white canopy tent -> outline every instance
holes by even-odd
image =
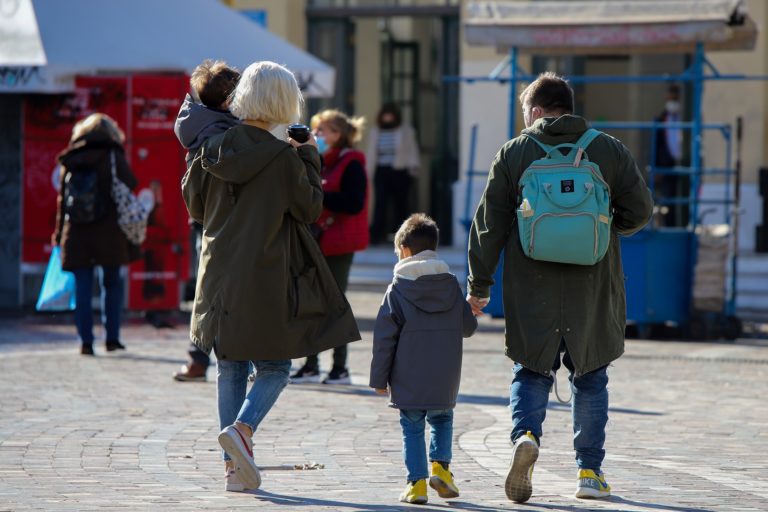
[[[46,60],[31,0],[0,1],[0,66],[25,66],[44,65]]]
[[[7,73],[16,73],[17,80],[0,80],[0,92],[65,92],[74,89],[74,75],[104,73],[190,71],[205,58],[222,59],[242,70],[254,61],[269,60],[285,65],[295,73],[306,96],[323,97],[333,95],[334,69],[322,61],[287,42],[215,0],[31,0],[47,62],[44,66],[21,66],[9,59],[5,52],[0,53],[0,67],[6,66]]]
[[[495,46],[503,52],[514,46],[521,51],[538,55],[622,53],[669,53],[692,52],[698,42],[704,43],[705,50],[744,50],[754,48],[758,28],[743,7],[743,0],[623,0],[601,1],[546,1],[526,2],[503,0],[479,0],[468,3],[468,15],[464,27],[467,43],[475,45]]]

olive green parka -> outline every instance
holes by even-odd
[[[241,124],[209,139],[198,152],[182,182],[182,191],[190,216],[203,225],[202,246],[191,324],[191,340],[204,351],[214,349],[218,358],[230,360],[270,360],[302,357],[361,339],[348,302],[340,290],[307,226],[318,218],[322,210],[322,194],[319,153],[311,146],[292,147],[261,128]]]
[[[471,226],[468,254],[469,263],[468,294],[482,298],[489,297],[495,271],[503,249],[503,297],[506,328],[506,356],[532,370],[546,375],[551,369],[563,339],[574,365],[576,377],[609,364],[623,353],[626,316],[626,303],[619,237],[632,235],[647,223],[652,213],[652,198],[644,178],[627,148],[619,140],[602,133],[588,147],[586,154],[590,161],[597,163],[610,189],[613,217],[611,241],[606,256],[592,267],[537,261],[525,256],[519,239],[516,209],[520,201],[518,182],[524,170],[536,159],[543,158],[544,152],[535,142],[522,135],[507,142],[500,150],[493,161],[485,190]],[[541,118],[523,132],[548,145],[576,142],[588,127],[586,120],[578,116],[564,115],[560,117]]]

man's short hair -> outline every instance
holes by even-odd
[[[410,249],[412,256],[426,250],[436,250],[439,239],[439,229],[435,221],[423,213],[415,213],[403,222],[395,235],[394,244],[396,250],[403,246]]]
[[[522,106],[538,107],[546,112],[564,114],[572,114],[574,111],[574,92],[566,80],[552,72],[546,72],[541,74],[530,84],[524,89],[519,98]]]
[[[190,78],[190,84],[193,91],[202,104],[210,108],[220,108],[226,102],[230,95],[234,90],[240,78],[240,74],[236,69],[229,66],[224,61],[219,61],[205,60],[195,68]]]

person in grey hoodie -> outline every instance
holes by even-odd
[[[177,116],[174,128],[174,132],[182,146],[187,150],[186,162],[188,168],[191,164],[195,155],[204,142],[212,136],[225,132],[232,127],[240,125],[241,121],[229,112],[229,99],[240,78],[240,72],[221,61],[205,60],[195,68],[190,78],[190,86],[193,93],[201,102],[196,102],[191,95],[187,94]],[[189,362],[173,375],[174,379],[181,382],[194,382],[205,381],[207,370],[210,365],[210,358],[207,353],[201,350],[195,344],[191,344],[188,350]],[[194,262],[192,276],[192,290],[196,281],[197,267],[201,244],[202,227],[199,223],[191,222],[194,235]]]
[[[464,337],[470,337],[477,329],[477,321],[465,300],[455,276],[449,272],[448,264],[438,258],[436,251],[439,233],[436,223],[427,214],[412,214],[401,226],[395,236],[395,249],[399,259],[394,270],[394,278],[386,292],[375,323],[370,385],[379,394],[389,394],[391,407],[399,409],[404,443],[403,451],[407,473],[407,485],[400,497],[401,502],[422,504],[427,502],[427,462],[424,438],[425,420],[432,426],[429,458],[432,463],[432,475],[428,483],[443,498],[458,497],[459,492],[450,471],[453,413],[459,389]]]

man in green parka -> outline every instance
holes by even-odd
[[[596,163],[609,187],[613,219],[608,252],[596,265],[588,266],[537,261],[526,256],[520,243],[516,215],[520,200],[518,181],[531,162],[544,157],[544,152],[531,137],[546,145],[575,143],[588,128],[587,120],[574,114],[573,91],[565,80],[552,73],[544,73],[525,89],[520,97],[526,127],[522,135],[505,143],[493,161],[484,193],[472,223],[468,252],[469,270],[467,299],[476,314],[488,303],[495,270],[503,250],[503,299],[506,322],[506,355],[515,362],[510,392],[511,396],[513,455],[505,485],[507,497],[516,502],[526,502],[532,494],[531,476],[536,459],[554,373],[562,363],[569,369],[572,392],[574,446],[578,471],[576,497],[597,498],[611,495],[601,468],[604,455],[605,426],[608,418],[607,366],[623,354],[626,311],[624,280],[618,235],[627,236],[639,231],[649,220],[652,213],[652,199],[644,178],[627,148],[617,139],[602,133],[592,141],[586,152],[590,161]]]

